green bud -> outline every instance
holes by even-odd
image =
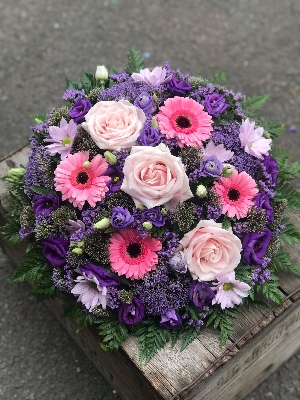
[[[71,242],[70,245],[71,248],[73,248],[77,247],[77,243],[75,242]]]
[[[80,255],[83,254],[83,250],[81,248],[77,248],[77,247],[73,249],[72,252],[73,253],[78,254],[76,255]]]
[[[162,216],[166,216],[167,214],[167,210],[164,208],[162,208],[161,211]]]
[[[8,171],[6,180],[10,182],[18,181],[22,176],[24,176],[26,170],[24,168],[20,167],[21,168],[12,168]]]
[[[232,168],[225,166],[222,170],[222,175],[227,178],[228,178],[233,174],[234,170],[234,168]]]
[[[97,66],[96,72],[95,74],[95,78],[100,81],[106,81],[108,78],[108,72],[105,66]]]
[[[89,168],[90,166],[90,162],[89,161],[85,161],[83,164],[83,166]]]
[[[202,198],[206,196],[207,194],[207,190],[205,186],[201,184],[197,187],[196,194],[196,196],[200,198]]]
[[[84,241],[81,241],[77,243],[77,247],[82,248],[84,245]]]
[[[157,102],[157,105],[159,101],[157,95],[154,93],[152,97],[156,104]]]
[[[144,211],[145,210],[145,206],[141,204],[140,204],[136,206],[137,209],[141,211]]]
[[[109,227],[110,225],[110,219],[106,217],[102,219],[98,222],[94,224],[94,228],[99,229],[105,229]]]
[[[156,128],[158,128],[158,124],[156,119],[153,115],[152,119],[152,123],[151,121],[152,128],[158,129]]]
[[[109,151],[106,151],[104,154],[104,156],[107,162],[111,165],[115,165],[117,164],[117,160],[116,156]]]
[[[151,230],[153,226],[151,222],[147,221],[142,224],[142,225],[145,229],[150,230]]]

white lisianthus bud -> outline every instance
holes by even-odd
[[[90,162],[89,161],[85,161],[83,164],[84,167],[89,168],[90,166]]]
[[[108,72],[105,66],[97,66],[96,72],[95,74],[95,78],[100,81],[106,81],[108,78]]]
[[[162,208],[161,211],[162,216],[166,216],[167,214],[167,210],[164,208]]]
[[[233,174],[234,170],[234,168],[232,168],[225,166],[222,170],[222,175],[227,178],[228,178]]]
[[[98,222],[94,224],[94,228],[99,229],[105,229],[109,227],[110,225],[110,219],[106,217],[102,219]]]
[[[111,165],[116,165],[117,161],[117,159],[115,155],[109,151],[105,151],[104,156],[107,162]]]
[[[73,249],[72,252],[73,253],[78,254],[76,255],[80,255],[83,254],[83,250],[81,248],[77,248],[77,247]]]
[[[5,179],[6,181],[11,182],[15,182],[19,180],[19,178],[23,177],[25,173],[25,169],[21,167],[19,168],[12,168],[8,171],[7,176]]]
[[[144,211],[145,210],[145,206],[141,204],[140,204],[136,206],[137,209],[141,211]]]
[[[151,230],[153,226],[151,222],[147,221],[142,224],[142,225],[145,229],[150,230]]]
[[[158,124],[156,119],[153,115],[151,124],[152,128],[158,129],[156,128],[158,128]]]
[[[206,196],[207,194],[207,190],[205,186],[201,184],[197,187],[196,194],[196,196],[200,198],[202,198]]]

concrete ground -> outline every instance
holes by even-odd
[[[82,1],[72,0],[0,0],[0,158],[13,150],[26,144],[30,133],[28,127],[32,122],[29,114],[45,112],[64,103],[61,99],[65,85],[65,77],[79,80],[82,69],[93,72],[97,65],[113,66],[120,71],[125,64],[127,49],[131,46],[144,55],[148,66],[160,65],[167,59],[173,67],[178,67],[187,72],[198,72],[205,77],[211,76],[222,68],[226,70],[231,88],[249,95],[272,94],[261,115],[270,120],[284,122],[287,127],[286,135],[276,144],[293,152],[295,161],[300,158],[300,0],[211,0],[165,1],[153,0],[88,0]],[[12,274],[12,268],[4,255],[0,252],[0,400],[41,400],[77,399],[84,400],[112,400],[118,397],[41,303],[37,305],[27,285],[7,285],[6,281]],[[296,354],[244,400],[280,399],[291,400],[300,399],[300,354]]]

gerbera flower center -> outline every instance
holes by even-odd
[[[223,286],[223,290],[226,291],[232,290],[234,286],[232,283],[224,283]]]
[[[77,174],[76,178],[76,182],[79,184],[86,184],[88,182],[89,178],[89,174],[85,171],[81,171]]]
[[[232,201],[237,201],[240,197],[240,193],[237,189],[233,188],[230,188],[227,195],[228,199]]]
[[[191,127],[192,126],[192,122],[191,119],[186,116],[182,115],[179,115],[175,120],[176,125],[180,128],[183,129],[187,129]]]
[[[135,258],[139,257],[142,253],[142,245],[138,242],[133,242],[127,245],[126,250],[128,254],[131,258]]]

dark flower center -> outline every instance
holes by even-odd
[[[229,200],[233,201],[237,201],[240,197],[240,192],[236,189],[233,188],[229,189],[227,196],[229,199]]]
[[[191,120],[187,117],[181,115],[176,118],[176,124],[179,128],[186,129],[184,128],[189,128],[193,125],[192,124]]]
[[[133,242],[129,244],[126,249],[128,254],[131,258],[136,258],[140,256],[142,252],[142,247],[140,243],[136,242]]]
[[[87,172],[83,171],[82,171],[80,172],[79,172],[76,178],[76,182],[79,184],[84,184],[88,182],[89,178],[89,176]]]

